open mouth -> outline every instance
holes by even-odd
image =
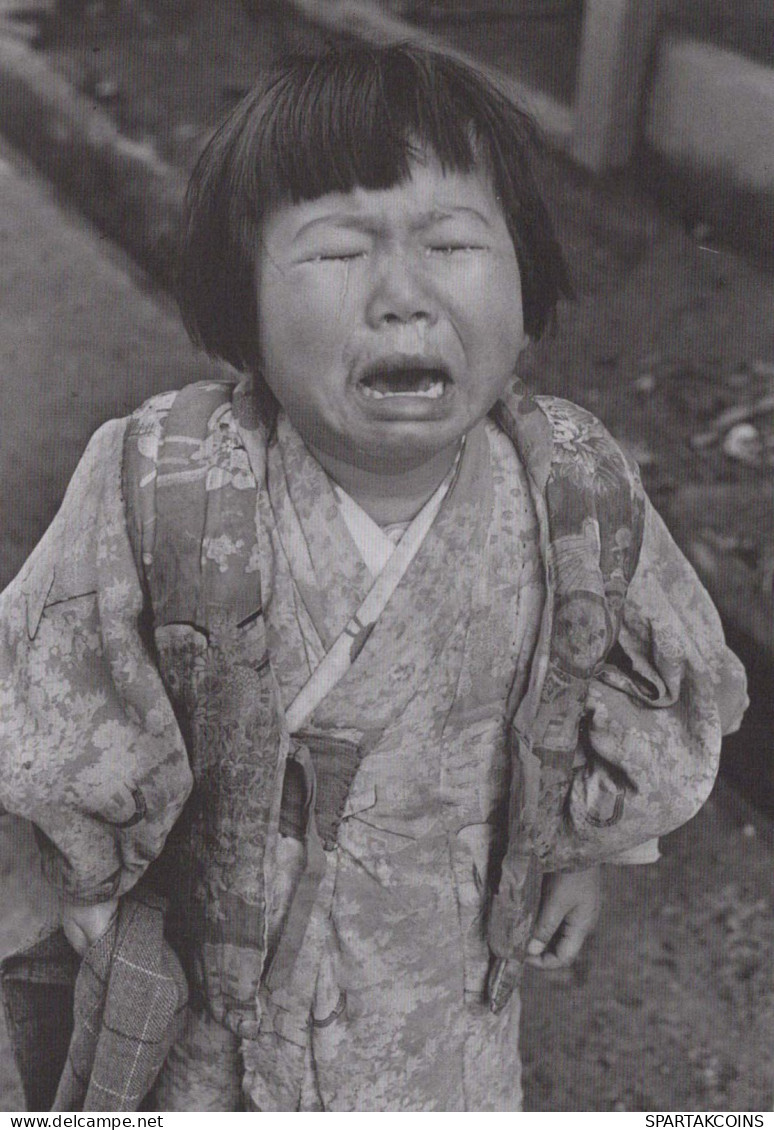
[[[430,366],[409,362],[379,362],[369,367],[361,377],[358,384],[364,396],[370,399],[379,400],[397,397],[431,400],[438,400],[442,398],[452,382],[448,372],[441,366]]]

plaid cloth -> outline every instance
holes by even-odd
[[[121,900],[119,912],[108,931],[89,949],[80,964],[59,930],[28,950],[5,960],[0,971],[8,1026],[29,1108],[34,1110],[75,1111],[135,1111],[152,1085],[181,1027],[187,998],[187,985],[177,958],[163,937],[163,900],[135,893]]]

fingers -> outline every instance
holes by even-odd
[[[99,904],[88,906],[79,906],[67,903],[63,908],[61,917],[63,930],[69,942],[79,955],[83,956],[87,949],[97,941],[109,928],[118,908],[118,899],[113,899]]]
[[[586,938],[596,924],[600,907],[600,881],[598,867],[573,874],[547,875],[544,880],[540,909],[532,937],[527,947],[526,963],[536,968],[547,969],[563,968],[572,963],[578,955]]]
[[[551,941],[558,933],[565,918],[566,908],[552,902],[542,905],[533,930],[533,935],[527,946],[527,956],[536,958],[542,956]]]
[[[88,941],[85,933],[78,923],[68,916],[63,916],[62,921],[62,927],[68,941],[73,948],[82,957],[88,947]]]
[[[538,915],[533,928],[533,933],[527,947],[528,959],[541,959],[553,939],[558,936],[563,923],[576,905],[578,899],[573,880],[561,875],[546,875],[544,878]],[[542,964],[538,960],[529,964]]]
[[[533,967],[547,970],[567,967],[576,959],[591,928],[591,923],[584,927],[579,924],[572,924],[566,919],[547,944],[533,937],[528,945],[526,963]]]

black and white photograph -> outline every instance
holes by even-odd
[[[643,1127],[767,1127],[774,1102],[774,5],[756,0],[0,0],[0,1113],[3,1126],[81,1126],[164,1127],[166,1113],[600,1113]]]

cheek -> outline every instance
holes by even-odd
[[[347,321],[340,316],[341,303],[335,300],[336,294],[317,287],[287,285],[284,280],[259,288],[259,338],[262,376],[284,409],[292,414],[315,412],[314,404],[329,403],[338,390],[346,367]]]
[[[523,344],[523,313],[519,272],[514,261],[500,260],[473,263],[459,274],[449,291],[461,323],[467,325],[469,335],[477,340],[480,346],[487,346],[504,351],[519,351]]]
[[[520,340],[523,333],[523,306],[520,274],[515,259],[500,264],[491,281],[489,297],[489,305],[493,317],[497,318],[502,325],[507,325],[511,333]]]
[[[309,351],[318,356],[341,344],[342,334],[347,324],[348,288],[344,277],[307,277],[299,276],[267,279],[258,292],[259,330],[265,353],[275,353],[281,350],[296,358]]]

